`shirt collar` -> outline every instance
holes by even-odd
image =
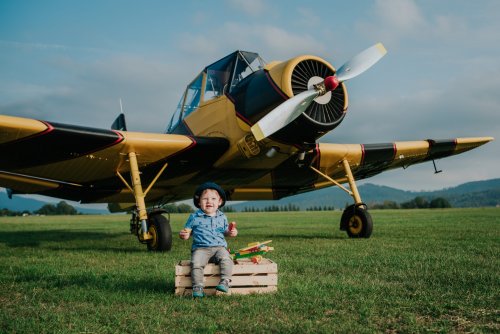
[[[223,213],[218,209],[216,212],[215,216],[210,216],[205,213],[202,209],[198,209],[195,213],[195,215],[199,216],[200,217],[218,217],[222,215]]]

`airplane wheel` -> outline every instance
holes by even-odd
[[[147,243],[148,250],[153,251],[158,251],[162,252],[171,250],[172,244],[172,233],[170,224],[167,218],[160,214],[154,214],[149,217],[149,233],[152,235],[153,239]]]
[[[371,216],[367,210],[367,209],[362,206],[351,205],[345,209],[342,215],[341,220],[341,229],[346,231],[350,238],[368,238],[372,235],[373,224]]]

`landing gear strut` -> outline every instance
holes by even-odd
[[[136,202],[136,207],[132,215],[130,226],[131,233],[136,235],[141,243],[147,244],[148,250],[155,251],[167,251],[171,249],[172,241],[172,234],[169,220],[163,216],[164,210],[154,210],[148,213],[146,208],[145,199],[146,195],[163,172],[168,164],[166,163],[157,174],[147,189],[143,192],[138,164],[136,152],[130,152],[128,154],[132,185],[131,187],[118,170],[116,174],[133,194]]]
[[[340,226],[340,230],[346,231],[350,238],[368,238],[371,236],[373,228],[373,222],[366,205],[362,202],[348,161],[345,158],[342,162],[346,175],[350,190],[346,188],[326,174],[311,166],[310,167],[311,169],[328,180],[335,185],[339,187],[353,197],[355,204],[348,206],[344,211],[341,218]]]

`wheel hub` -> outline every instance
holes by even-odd
[[[349,219],[348,226],[349,230],[354,234],[358,234],[361,233],[362,228],[363,224],[361,218],[357,216],[354,216]]]

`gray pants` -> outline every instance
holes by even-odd
[[[203,248],[198,248],[192,251],[191,262],[191,272],[192,286],[199,286],[203,288],[204,268],[208,262],[212,263],[219,264],[221,273],[221,280],[226,279],[231,279],[233,268],[233,262],[227,249],[223,247],[207,247]]]

